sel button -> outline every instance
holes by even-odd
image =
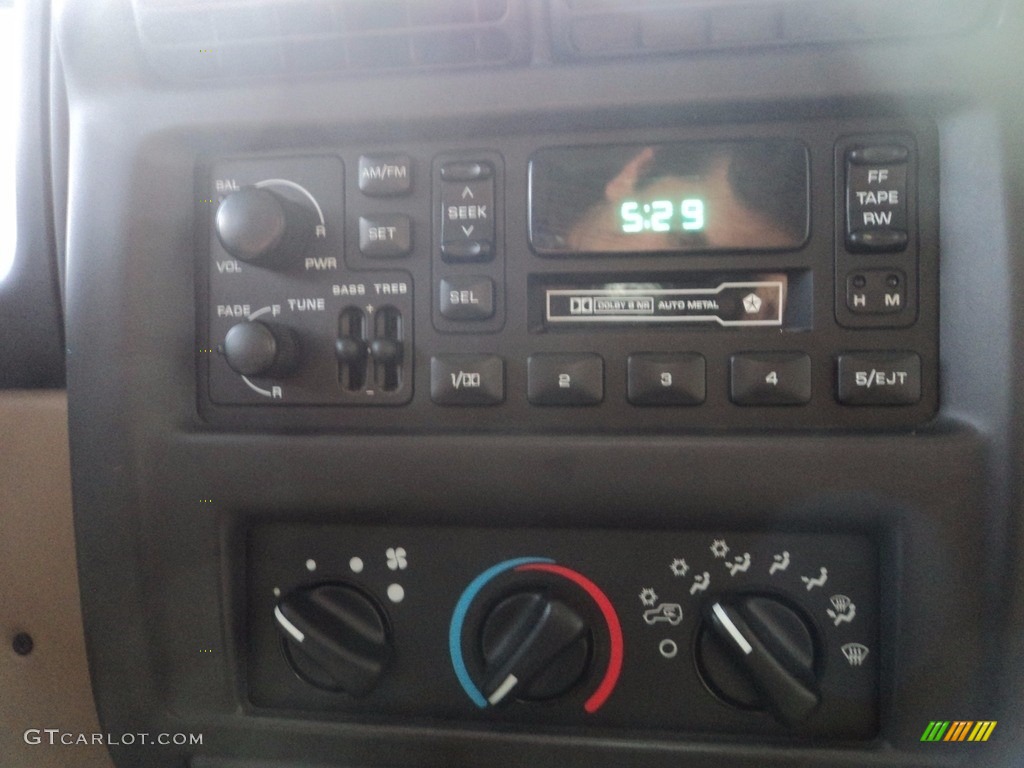
[[[489,405],[501,403],[504,399],[504,362],[501,357],[489,355],[439,355],[431,359],[431,397],[434,402],[441,405]]]
[[[845,405],[907,405],[917,403],[921,396],[921,363],[918,354],[910,352],[871,352],[845,354],[838,356],[838,401]]]
[[[440,280],[440,314],[450,320],[464,321],[483,320],[491,318],[494,314],[494,301],[495,287],[492,279],[481,276],[454,276]]]

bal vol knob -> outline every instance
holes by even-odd
[[[226,251],[235,258],[255,265],[270,266],[284,265],[290,258],[297,259],[305,249],[315,224],[314,214],[311,210],[268,189],[253,187],[245,187],[228,195],[220,204],[215,219],[215,228],[218,239]]]

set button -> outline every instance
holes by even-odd
[[[410,217],[404,214],[376,214],[359,218],[359,245],[361,253],[365,256],[373,258],[390,258],[406,256],[412,251],[412,226]]]

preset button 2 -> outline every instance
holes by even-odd
[[[573,406],[594,405],[600,403],[604,396],[603,378],[604,370],[603,358],[599,355],[590,353],[574,354],[556,354],[545,353],[531,355],[528,360],[528,401],[535,405],[560,405]]]

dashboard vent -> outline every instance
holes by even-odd
[[[550,0],[552,31],[557,56],[564,60],[661,54],[666,53],[800,43],[829,42],[955,33],[979,24],[993,5],[993,0],[799,0],[587,0]]]
[[[526,61],[530,53],[525,0],[132,0],[136,22],[145,54],[161,74],[176,79],[196,80],[346,71],[429,69],[509,65]]]

